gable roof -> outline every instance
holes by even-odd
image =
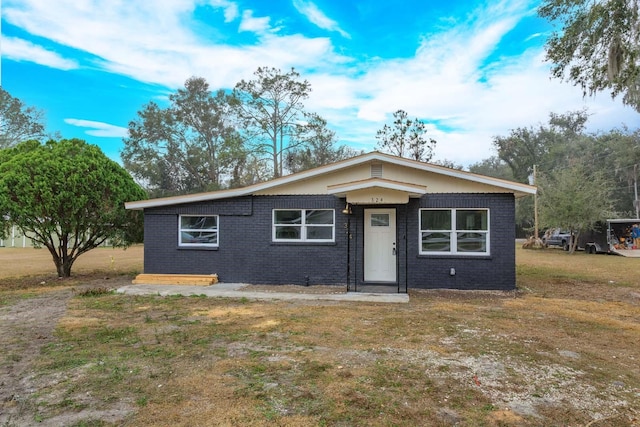
[[[241,188],[129,202],[124,204],[127,209],[141,209],[254,195],[291,194],[334,194],[341,197],[345,192],[378,188],[406,192],[413,198],[430,192],[431,182],[435,184],[435,192],[444,192],[436,188],[446,182],[455,183],[453,192],[467,193],[476,192],[495,192],[512,193],[517,197],[536,194],[536,187],[519,183],[481,175],[399,157],[375,151],[345,160]],[[378,176],[386,164],[394,177],[390,178]],[[378,168],[371,167],[371,175],[362,176],[368,165],[382,166]]]

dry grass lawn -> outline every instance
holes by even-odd
[[[8,351],[0,357],[0,368],[10,373],[0,380],[16,389],[0,398],[0,425],[11,425],[142,426],[418,426],[640,426],[640,259],[578,253],[571,256],[559,250],[517,251],[518,292],[411,291],[409,304],[360,303],[315,301],[260,301],[195,297],[124,296],[108,291],[129,281],[141,268],[140,248],[122,253],[104,249],[104,254],[116,253],[115,262],[103,265],[105,257],[99,252],[95,264],[77,265],[78,278],[63,281],[45,277],[39,264],[0,278],[0,327],[14,321],[12,328],[0,330],[0,344]],[[18,321],[21,312],[36,316],[46,304],[63,307],[43,318],[39,338],[28,340]],[[20,257],[11,257],[11,264],[21,264]],[[4,263],[4,249],[0,249],[0,261]]]
[[[100,247],[81,255],[72,268],[72,274],[90,273],[99,271],[106,272],[142,272],[143,245],[135,245],[125,249],[116,249],[109,247]],[[41,275],[50,275],[56,272],[51,255],[46,248],[14,248],[0,247],[0,278]]]

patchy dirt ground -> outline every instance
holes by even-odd
[[[55,267],[47,249],[23,248],[0,248],[0,337],[0,346],[2,350],[0,360],[0,426],[31,426],[35,422],[31,396],[41,390],[51,379],[37,374],[33,369],[34,363],[45,346],[55,341],[54,331],[59,321],[66,313],[69,300],[79,293],[89,289],[114,289],[130,283],[132,275],[142,270],[143,246],[137,245],[126,249],[98,248],[79,257],[72,270],[73,278],[63,280],[56,277]],[[72,413],[59,418],[47,420],[49,425],[69,426],[77,420],[86,418],[87,414]],[[113,419],[122,419],[130,412],[114,413]]]
[[[69,300],[79,293],[92,289],[115,289],[131,282],[131,276],[106,276],[99,273],[98,278],[94,275],[80,275],[72,279],[60,280],[52,276],[41,276],[16,279],[0,279],[0,289],[15,288],[14,292],[5,293],[0,303],[0,347],[4,356],[0,360],[0,426],[32,426],[37,420],[34,416],[32,396],[50,384],[52,378],[39,375],[33,370],[34,363],[45,346],[55,341],[54,331],[58,323],[66,313]],[[47,426],[69,426],[80,420],[88,418],[105,418],[114,421],[122,420],[132,411],[128,408],[123,411],[117,411],[107,414],[87,410],[79,413],[66,413],[47,420]]]
[[[95,267],[89,260],[73,279],[61,280],[46,274],[0,280],[0,426],[206,425],[216,419],[223,425],[344,425],[529,426],[640,426],[640,278],[628,276],[628,266],[616,258],[600,257],[586,261],[591,268],[611,261],[620,272],[610,277],[594,272],[589,280],[568,273],[540,273],[537,265],[520,274],[519,292],[410,291],[411,303],[399,306],[300,301],[251,302],[196,298],[130,298],[105,292],[127,284],[141,264],[114,261],[125,269]],[[249,290],[267,292],[344,292],[336,287],[256,286]],[[104,253],[96,253],[96,263],[104,263]],[[554,256],[543,256],[543,262],[553,263]],[[95,292],[96,297],[80,298],[86,292]]]

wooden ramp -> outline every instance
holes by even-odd
[[[611,252],[625,257],[640,258],[640,249],[613,249]]]
[[[174,285],[206,286],[209,286],[218,283],[218,278],[217,274],[207,275],[185,274],[140,274],[131,282],[134,284],[151,284]]]

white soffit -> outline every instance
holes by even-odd
[[[327,194],[338,195],[345,194],[349,192],[367,189],[381,188],[405,192],[416,197],[427,193],[427,189],[426,186],[400,182],[378,178],[372,178],[364,180],[327,186]]]

